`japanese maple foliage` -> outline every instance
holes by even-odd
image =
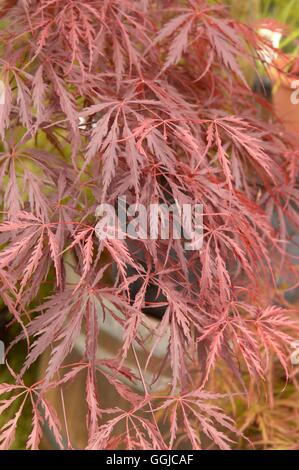
[[[21,370],[12,371],[12,383],[0,385],[2,411],[18,399],[21,403],[13,419],[3,426],[0,436],[0,448],[9,448],[26,399],[32,404],[32,430],[26,448],[38,449],[46,421],[59,447],[76,447],[74,442],[65,442],[57,417],[45,398],[47,391],[77,379],[79,372],[86,371],[86,391],[88,448],[166,449],[188,444],[194,449],[216,447],[227,449],[236,441],[239,430],[221,408],[226,399],[210,377],[222,370],[232,378],[225,394],[233,400],[237,390],[244,394],[268,380],[272,364],[278,362],[287,382],[290,371],[290,342],[299,335],[298,311],[289,308],[277,284],[285,278],[289,287],[298,283],[294,262],[287,254],[287,222],[299,227],[296,147],[270,113],[268,105],[252,93],[240,65],[241,60],[253,69],[262,49],[271,47],[250,27],[231,19],[222,5],[211,5],[205,0],[136,0],[22,0],[4,3],[1,13],[1,78],[5,87],[5,102],[0,109],[1,154],[0,165],[2,220],[0,227],[0,293],[20,331],[14,342],[25,339],[29,350]],[[179,204],[203,203],[204,239],[202,250],[185,252],[183,240],[139,240],[134,252],[126,240],[99,240],[95,234],[97,204],[104,202],[114,203],[124,194],[129,202],[153,203],[177,200]],[[170,366],[172,382],[159,392],[152,392],[141,366],[138,375],[125,366],[126,355],[133,349],[140,342],[139,328],[146,323],[148,303],[145,298],[149,284],[163,297],[164,314],[153,330],[155,341],[147,359],[149,364],[162,337],[169,335],[168,349],[157,373]],[[98,335],[108,315],[124,327],[123,344],[115,358],[104,363],[97,358]],[[51,353],[46,375],[29,388],[22,376],[50,347]],[[102,375],[129,405],[125,408],[104,409],[101,399]],[[81,363],[64,365],[73,348],[82,330],[87,337]],[[70,281],[67,272],[70,257],[74,262],[76,281]],[[133,298],[129,287],[138,280],[140,288]],[[125,431],[119,431],[119,422],[125,422]],[[142,384],[144,393],[138,392],[137,383]]]

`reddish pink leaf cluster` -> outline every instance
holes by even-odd
[[[48,389],[76,380],[78,372],[86,371],[88,448],[101,449],[124,446],[130,449],[174,448],[189,440],[193,449],[211,446],[227,449],[237,433],[232,422],[214,402],[223,400],[217,390],[207,391],[209,377],[221,365],[246,391],[248,375],[254,384],[267,377],[270,357],[276,356],[288,377],[290,341],[298,335],[298,319],[275,286],[284,275],[295,284],[293,261],[287,257],[287,222],[299,227],[296,149],[276,122],[265,117],[263,100],[252,94],[239,64],[241,58],[253,66],[264,42],[250,27],[232,20],[221,6],[210,6],[206,0],[168,0],[157,2],[142,0],[33,0],[8,3],[2,14],[9,27],[0,34],[6,46],[0,58],[5,89],[5,104],[0,107],[0,134],[3,142],[0,157],[1,198],[4,216],[0,227],[0,294],[22,329],[16,341],[26,338],[30,347],[23,368],[16,376],[12,370],[13,384],[0,384],[2,411],[22,396],[16,416],[1,429],[0,448],[9,448],[26,399],[32,402],[33,421],[27,448],[38,448],[44,424],[49,426],[60,449],[65,445],[59,421],[44,397]],[[133,247],[125,240],[97,240],[95,209],[100,202],[116,203],[118,196],[126,195],[128,202],[154,203],[175,200],[180,204],[204,204],[204,242],[201,250],[187,252],[179,240],[138,240]],[[162,394],[154,394],[139,363],[135,347],[141,344],[140,327],[145,324],[150,301],[146,297],[150,285],[156,293],[150,302],[164,308],[164,316],[153,329],[154,343],[148,354],[148,367],[162,338],[169,337],[164,357],[155,373],[158,377],[169,365],[172,379]],[[98,335],[109,316],[124,329],[123,343],[113,360],[98,360]],[[26,371],[50,347],[51,355],[46,374],[38,384],[28,388],[21,380]],[[127,409],[104,409],[101,394],[102,376],[128,404]],[[86,340],[81,363],[65,367],[64,363],[83,330]],[[132,349],[136,355],[138,375],[126,367],[124,361]],[[42,298],[41,287],[50,286],[50,298]],[[131,288],[137,281],[140,288],[132,299]],[[70,258],[75,272],[69,277]]]

